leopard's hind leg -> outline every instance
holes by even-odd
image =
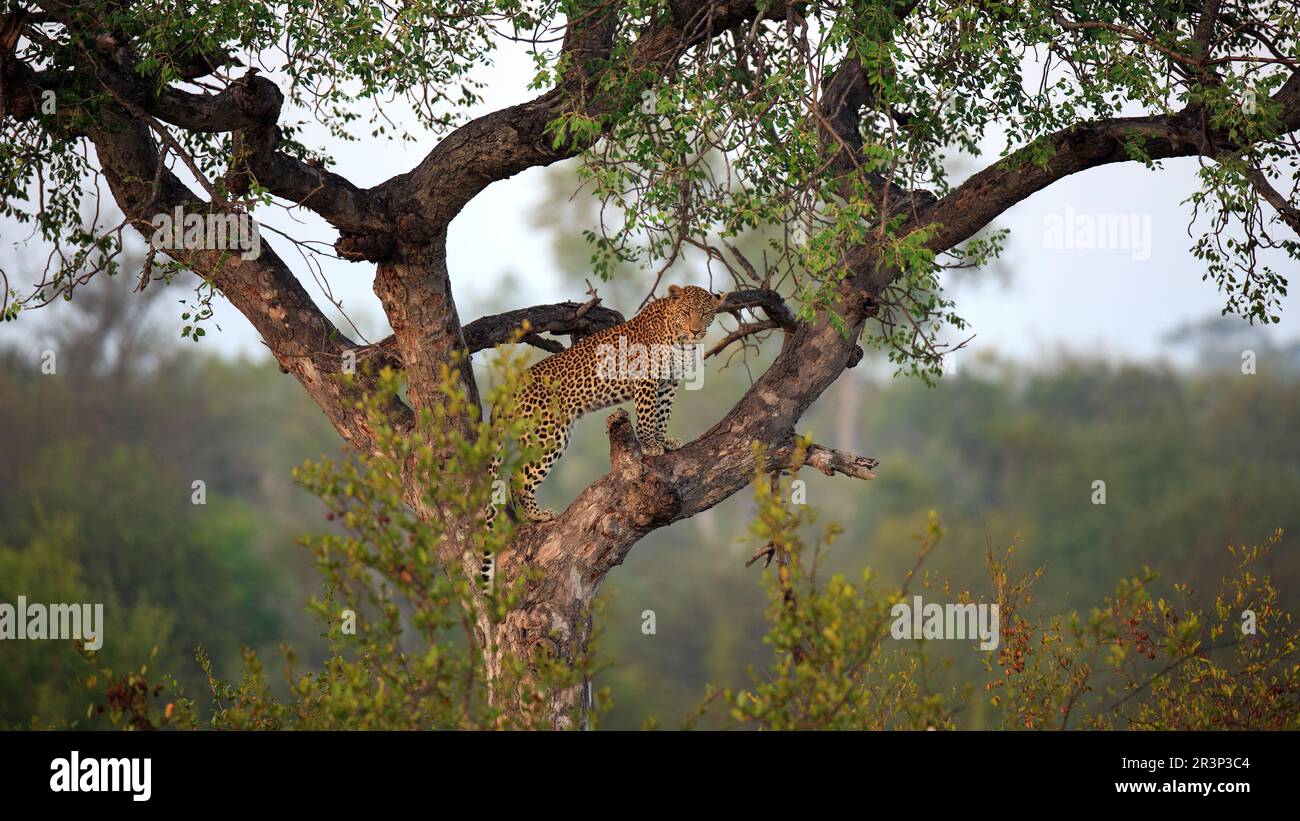
[[[525,425],[524,444],[535,453],[535,457],[520,465],[521,478],[511,495],[517,509],[521,509],[531,521],[546,522],[555,518],[555,511],[540,508],[535,501],[536,488],[543,481],[566,448],[569,441],[572,420],[559,421],[555,414],[543,415],[538,419],[536,413],[525,412],[530,423]],[[480,558],[480,582],[485,593],[491,594],[496,570],[495,556],[489,551],[484,551]],[[492,462],[490,470],[494,483],[494,495],[485,512],[486,527],[491,530],[498,513],[495,482],[503,477],[497,476],[502,462],[502,453],[499,449]]]
[[[514,496],[515,502],[531,520],[539,522],[552,521],[556,515],[554,510],[540,508],[534,499],[536,489],[545,478],[566,448],[569,441],[571,422],[562,422],[552,417],[544,417],[536,422],[525,438],[525,442],[537,452],[535,458],[521,465],[522,478]]]

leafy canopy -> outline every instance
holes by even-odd
[[[832,293],[855,246],[870,245],[873,263],[899,272],[867,332],[902,365],[929,374],[937,368],[943,326],[965,327],[942,290],[940,274],[946,266],[979,264],[1000,253],[1005,234],[992,229],[954,247],[936,238],[937,223],[912,220],[916,204],[949,194],[990,151],[1014,156],[1008,164],[1047,166],[1056,150],[1049,135],[1080,124],[1139,114],[1155,118],[1189,111],[1232,148],[1207,147],[1191,207],[1202,229],[1192,248],[1227,299],[1225,310],[1274,323],[1288,282],[1273,266],[1280,255],[1300,258],[1296,237],[1281,233],[1263,193],[1279,180],[1295,191],[1297,154],[1273,99],[1300,61],[1300,10],[1295,2],[1238,2],[1209,20],[1182,0],[970,2],[758,1],[742,22],[699,39],[665,67],[643,59],[645,32],[702,25],[736,4],[671,3],[666,0],[414,0],[404,3],[97,2],[31,16],[15,54],[57,89],[57,107],[26,120],[5,119],[0,147],[0,213],[30,224],[57,250],[46,276],[27,293],[5,291],[4,315],[66,295],[92,271],[114,268],[123,228],[86,224],[102,188],[87,184],[97,168],[78,136],[122,102],[94,71],[105,50],[126,49],[135,74],[153,88],[220,92],[252,69],[274,77],[286,94],[279,151],[327,160],[343,140],[424,139],[396,125],[387,112],[399,104],[435,137],[464,122],[481,91],[481,69],[504,49],[522,43],[535,62],[534,89],[563,88],[577,58],[563,47],[568,33],[612,20],[611,48],[583,64],[589,81],[567,91],[546,131],[556,147],[582,153],[584,184],[605,206],[589,233],[596,272],[606,277],[620,261],[659,268],[700,250],[712,264],[726,261],[718,246],[748,234],[768,244],[761,263],[727,271],[739,284],[748,278],[802,298],[806,317],[817,306],[836,309]],[[233,150],[228,132],[204,133],[158,123],[175,142],[165,162],[208,177],[217,197]],[[1161,131],[1136,127],[1123,139],[1128,158],[1156,168],[1148,147]],[[276,201],[254,185],[241,202],[251,210]],[[851,95],[850,127],[835,127]],[[300,141],[308,131],[325,139],[311,147]]]

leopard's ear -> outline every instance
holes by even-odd
[[[682,288],[675,284],[670,284],[668,287],[668,294],[670,298],[676,298],[681,296],[683,292]]]
[[[723,293],[711,293],[711,297],[713,298],[715,307],[719,306],[727,299],[727,295]]]

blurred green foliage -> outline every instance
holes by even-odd
[[[150,695],[123,700],[109,690],[110,719],[134,726],[239,729],[551,729],[560,714],[565,727],[589,725],[579,694],[590,671],[586,644],[578,641],[558,659],[541,650],[526,663],[496,642],[494,630],[524,593],[525,580],[495,586],[484,621],[474,618],[480,556],[510,543],[514,527],[508,517],[499,517],[491,529],[479,529],[467,555],[459,556],[437,521],[423,521],[410,505],[484,515],[492,492],[490,467],[503,440],[519,438],[521,427],[475,414],[467,430],[457,427],[468,400],[465,385],[453,369],[443,369],[440,399],[422,408],[413,431],[392,428],[386,409],[404,387],[403,376],[386,367],[378,376],[379,390],[361,400],[376,452],[341,460],[311,460],[294,471],[295,478],[325,502],[335,529],[305,539],[324,581],[324,595],[312,598],[311,609],[324,626],[331,656],[310,670],[287,643],[282,644],[284,696],[274,693],[258,653],[245,649],[240,677],[221,677],[207,657],[200,657],[213,707],[209,713],[174,686],[152,684],[146,667],[125,676],[101,666],[103,680],[120,690]],[[505,385],[519,385],[523,378],[517,357],[503,357],[500,368],[511,373],[488,398],[507,401]],[[434,474],[441,478],[412,502],[405,476]],[[548,699],[566,692],[565,710],[551,708]],[[101,676],[93,672],[85,682],[94,692]],[[506,457],[503,469],[516,470],[518,458]],[[175,701],[156,703],[164,694]]]
[[[1225,544],[1264,544],[1276,528],[1300,534],[1300,383],[1293,358],[1258,341],[1259,373],[1242,374],[1234,352],[1205,351],[1193,370],[1064,359],[1041,363],[969,362],[934,388],[874,373],[870,357],[832,388],[803,421],[818,442],[880,458],[879,478],[869,483],[802,470],[808,502],[844,530],[820,559],[821,573],[857,580],[869,566],[884,590],[901,583],[916,561],[915,534],[925,531],[931,509],[941,511],[946,536],[927,556],[923,583],[990,596],[988,556],[1016,542],[1019,566],[1045,569],[1022,616],[1047,630],[1055,615],[1103,606],[1119,578],[1145,578],[1144,565],[1164,579],[1186,582],[1208,612],[1231,562]],[[174,673],[188,694],[207,693],[208,681],[192,655],[203,644],[216,678],[236,677],[242,645],[264,653],[283,641],[295,646],[303,666],[319,667],[330,656],[318,623],[303,605],[321,586],[308,553],[293,544],[306,531],[329,530],[320,501],[292,483],[291,467],[340,448],[337,437],[298,386],[269,363],[222,359],[181,346],[131,344],[130,330],[89,324],[103,345],[59,341],[59,374],[41,375],[39,350],[8,347],[0,374],[0,600],[105,601],[108,641],[98,661],[117,670],[135,669],[157,645],[150,669]],[[649,536],[602,586],[601,657],[612,662],[595,680],[613,694],[604,727],[639,727],[649,715],[672,727],[694,714],[709,682],[739,694],[771,659],[769,597],[757,567],[744,567],[755,545],[745,536],[759,509],[752,495],[742,492],[714,510]],[[87,723],[87,694],[72,681],[85,669],[74,647],[52,642],[0,643],[0,720],[5,725]],[[580,421],[571,449],[541,489],[541,503],[561,509],[609,466],[602,414]],[[749,383],[747,369],[710,362],[705,390],[681,392],[670,433],[693,438],[722,416]],[[952,694],[985,680],[985,655],[963,642],[928,647],[927,694]],[[1300,571],[1291,538],[1254,560],[1276,589],[1278,610],[1297,611]],[[949,717],[955,726],[998,726],[1005,720],[980,696]],[[191,481],[207,481],[207,505],[191,505]],[[756,375],[772,354],[770,342],[750,365]],[[1092,504],[1097,480],[1106,482],[1106,505]],[[267,686],[282,697],[287,689],[274,675]],[[701,726],[725,719],[710,711]],[[899,714],[938,720],[934,712]],[[642,630],[653,610],[655,631]]]
[[[916,382],[848,376],[830,390],[801,424],[818,442],[880,458],[879,478],[869,483],[803,470],[807,500],[845,530],[822,561],[827,572],[857,578],[865,565],[891,584],[902,580],[915,562],[914,535],[923,530],[930,510],[940,510],[948,535],[927,560],[927,571],[958,589],[988,590],[986,552],[1017,543],[1021,565],[1046,568],[1036,587],[1036,607],[1049,614],[1098,606],[1120,578],[1148,566],[1163,579],[1182,581],[1201,591],[1214,591],[1230,566],[1225,545],[1265,543],[1276,528],[1300,534],[1300,379],[1273,359],[1257,375],[1205,361],[1191,374],[1160,366],[1114,366],[1087,360],[1058,361],[1036,366],[996,363],[971,366],[930,389]],[[602,679],[613,691],[612,726],[638,726],[645,715],[676,716],[697,697],[702,681],[733,688],[746,682],[746,669],[764,657],[764,597],[756,582],[757,570],[744,568],[750,550],[738,541],[756,512],[753,502],[741,494],[701,516],[649,536],[608,579],[604,653],[619,663]],[[597,423],[585,422],[542,493],[541,503],[561,507],[603,469],[606,447]],[[680,395],[670,433],[692,439],[721,417],[746,384],[744,372],[710,372],[706,390]],[[1300,569],[1293,538],[1259,559],[1259,571],[1271,574],[1283,608],[1295,612],[1300,604]],[[968,646],[935,648],[936,659],[960,658],[958,678],[969,681],[978,669],[978,652]],[[642,634],[642,613],[655,611],[657,634]],[[1106,482],[1106,504],[1093,504],[1095,481]]]
[[[149,338],[148,326],[129,300],[147,303],[118,284],[87,289],[36,342],[0,349],[0,599],[11,604],[22,594],[31,602],[103,602],[107,624],[103,660],[121,668],[138,665],[157,646],[156,666],[176,674],[193,691],[205,682],[193,654],[201,644],[219,665],[237,664],[241,646],[263,647],[294,638],[315,656],[323,649],[302,603],[318,585],[308,558],[290,547],[306,522],[321,515],[319,503],[293,483],[288,470],[305,453],[338,452],[337,436],[295,383],[264,362],[221,360]],[[0,727],[26,726],[35,715],[44,723],[99,726],[103,719],[86,715],[87,696],[69,684],[84,668],[73,642],[7,641],[0,643]],[[41,373],[41,350],[57,351],[55,374]],[[205,482],[206,504],[192,504],[195,480]]]
[[[1211,596],[1185,583],[1164,583],[1149,569],[1120,579],[1114,591],[1089,609],[1053,613],[1032,606],[1044,569],[1019,570],[1017,549],[987,550],[984,592],[961,589],[923,570],[944,533],[934,512],[918,535],[914,569],[895,584],[884,583],[867,568],[855,583],[847,574],[825,572],[821,559],[841,530],[829,523],[814,538],[817,509],[793,501],[796,480],[757,473],[753,488],[757,510],[748,535],[775,562],[765,573],[768,660],[742,689],[712,687],[696,721],[710,714],[722,726],[780,729],[1064,729],[1235,730],[1300,728],[1300,627],[1263,565],[1282,538],[1279,530],[1258,547],[1230,546],[1221,565],[1225,573]],[[980,651],[984,671],[972,675],[960,656],[938,660],[939,634],[922,641],[905,626],[914,620],[910,589],[927,588],[926,608],[956,605],[997,614],[980,624],[980,638],[997,636],[999,645]]]

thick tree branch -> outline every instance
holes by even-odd
[[[1280,217],[1296,234],[1300,236],[1300,208],[1286,199],[1272,184],[1265,173],[1258,168],[1250,167],[1246,173],[1252,184],[1264,200],[1270,204],[1278,213]]]
[[[831,169],[840,176],[839,189],[841,196],[847,199],[854,195],[854,179],[858,180],[868,187],[886,218],[895,214],[914,211],[935,201],[933,193],[921,189],[909,190],[894,183],[878,172],[864,170],[866,165],[861,154],[863,142],[860,126],[863,110],[873,102],[866,72],[857,57],[844,60],[825,82],[819,107],[819,137],[829,151]]]
[[[157,92],[154,85],[131,70],[101,63],[101,79],[117,93],[164,121],[189,131],[212,133],[227,132],[277,121],[283,101],[283,95],[274,83],[252,71],[216,94],[197,94],[168,86]]]
[[[223,294],[249,320],[284,370],[294,374],[329,418],[341,435],[363,453],[372,450],[373,436],[363,416],[355,409],[356,397],[346,395],[338,376],[344,352],[354,347],[320,311],[281,259],[264,243],[257,259],[243,259],[240,254],[217,250],[175,249],[166,253],[213,281]],[[157,146],[148,127],[139,121],[115,115],[109,110],[102,126],[90,134],[105,176],[117,202],[132,223],[146,238],[153,233],[153,216],[180,208],[185,213],[206,214],[212,207],[198,199],[175,175],[162,166]],[[395,425],[410,424],[409,410],[395,403],[390,409]],[[360,388],[366,389],[369,383],[362,375]]]
[[[559,303],[534,306],[483,317],[467,324],[464,329],[467,344],[471,353],[486,349],[510,341],[514,332],[526,322],[533,332],[569,336],[576,341],[597,331],[622,323],[626,319],[618,311],[602,306],[568,301]]]
[[[137,71],[134,53],[111,37],[101,37],[96,52],[86,52],[88,68],[104,87],[128,107],[134,106],[166,123],[196,133],[232,132],[235,151],[228,179],[230,189],[242,195],[254,180],[273,194],[314,211],[342,231],[358,234],[392,229],[382,207],[369,192],[316,164],[305,162],[276,150],[280,135],[277,124],[285,98],[275,83],[251,69],[222,91],[212,94],[197,94],[170,86],[161,89]],[[36,74],[22,65],[4,72],[33,87]],[[16,114],[31,116],[33,96],[29,90],[23,97],[26,108]]]
[[[1156,159],[1201,155],[1211,157],[1237,152],[1242,148],[1225,133],[1203,130],[1198,110],[1190,108],[1172,115],[1118,118],[1086,123],[1055,132],[1043,139],[1052,150],[1046,162],[1034,161],[1042,154],[1041,146],[1027,146],[972,176],[944,198],[923,209],[903,227],[906,232],[937,222],[939,227],[927,245],[934,250],[947,250],[971,237],[1007,209],[1066,176],[1103,165],[1133,160],[1127,144],[1135,143],[1146,156]],[[1294,73],[1272,99],[1281,106],[1281,134],[1300,129],[1300,73]]]
[[[841,196],[847,199],[854,195],[854,179],[862,182],[872,191],[884,217],[914,210],[935,200],[934,194],[922,189],[910,190],[897,185],[878,172],[864,170],[867,165],[862,156],[863,140],[861,126],[864,109],[876,103],[868,75],[860,59],[856,57],[848,57],[824,81],[818,108],[818,134],[822,143],[829,151],[831,169],[840,176],[839,188]],[[894,21],[891,32],[914,11],[918,2],[893,2]],[[897,122],[905,124],[908,117],[890,107],[888,114]]]
[[[232,192],[243,194],[254,181],[278,197],[310,209],[341,230],[355,234],[392,229],[372,195],[317,163],[307,163],[276,150],[281,135],[277,124],[284,98],[275,83],[251,70],[226,89],[216,95],[198,95],[168,87],[155,97],[141,81],[117,84],[121,92],[163,121],[187,130],[205,132],[233,132],[234,154],[227,180]]]
[[[40,74],[21,61],[16,59],[10,54],[0,51],[0,118],[8,117],[18,121],[28,120],[34,116],[40,105],[42,92],[48,87],[48,83],[43,83]]]
[[[635,88],[617,95],[598,91],[602,71],[622,71],[632,76],[657,77],[673,72],[677,60],[685,51],[761,13],[753,0],[714,0],[673,3],[673,21],[647,28],[633,43],[629,65],[602,66],[614,42],[617,4],[599,4],[589,14],[570,24],[564,47],[573,67],[558,87],[530,101],[485,115],[459,128],[436,146],[412,172],[385,182],[378,188],[397,201],[415,200],[422,204],[432,222],[448,222],[487,185],[532,167],[546,165],[579,154],[590,142],[574,140],[558,145],[546,127],[563,114],[576,111],[589,118],[600,118],[639,98]],[[768,19],[783,19],[798,2],[772,0],[761,14]]]
[[[533,306],[479,318],[465,325],[463,331],[468,352],[474,353],[513,341],[515,334],[526,322],[531,330],[518,341],[552,353],[564,350],[564,345],[556,340],[543,338],[539,334],[568,335],[574,342],[597,331],[622,323],[625,319],[621,313],[603,306],[569,302]],[[397,368],[402,367],[394,337],[390,336],[369,347],[364,355]]]
[[[813,443],[807,450],[806,463],[814,467],[827,476],[832,476],[837,473],[859,479],[868,480],[876,478],[875,469],[879,464],[878,460],[824,447]]]
[[[770,330],[781,329],[790,334],[798,327],[797,320],[779,293],[769,289],[731,291],[717,307],[716,312],[732,314],[738,320],[738,327],[704,353],[704,358],[709,359],[719,354],[733,343]],[[761,307],[769,319],[756,322],[746,322],[743,318],[743,311]]]
[[[761,308],[768,317],[776,326],[792,332],[797,326],[796,318],[777,291],[769,289],[735,290],[726,294],[724,300],[716,308],[717,313],[730,313],[739,319],[742,311],[748,309]]]

